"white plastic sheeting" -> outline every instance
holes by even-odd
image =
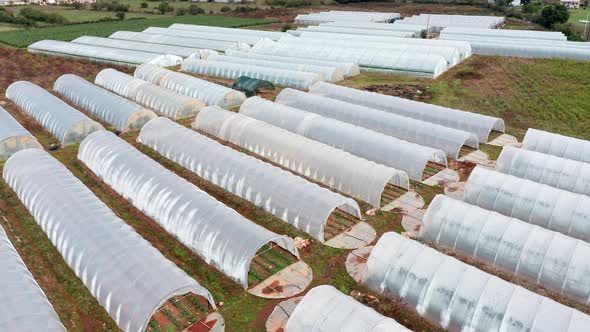
[[[551,41],[564,41],[568,39],[562,32],[550,31],[521,30],[505,29],[491,29],[467,27],[446,27],[441,33],[442,36],[449,35],[467,35],[487,37],[507,38],[526,39],[553,40]]]
[[[465,186],[464,201],[499,213],[580,239],[590,242],[590,197],[570,192],[498,172],[481,167],[476,167],[471,174]]]
[[[6,91],[6,97],[12,101],[27,114],[32,117],[61,142],[64,146],[81,142],[86,136],[95,131],[104,129],[102,125],[91,119],[85,115],[42,88],[32,83],[25,81],[19,81],[10,85]]]
[[[248,271],[252,260],[262,246],[272,241],[298,257],[298,252],[293,240],[269,231],[238,214],[189,182],[178,176],[150,158],[140,152],[128,143],[110,132],[101,131],[88,136],[79,147],[78,158],[118,193],[158,223],[168,232],[172,234],[206,261],[246,288],[248,284]]]
[[[590,196],[590,164],[528,150],[505,146],[502,151],[496,163],[496,170],[503,173],[541,183],[572,192]]]
[[[439,125],[386,112],[321,96],[290,89],[285,89],[276,97],[276,102],[292,107],[297,108],[359,126],[418,144],[442,150],[449,156],[456,159],[462,146],[466,145],[477,148],[479,143],[475,135],[467,132]]]
[[[330,215],[338,208],[361,219],[360,208],[355,201],[310,182],[289,172],[230,148],[165,118],[157,118],[146,124],[139,135],[138,140],[166,157],[211,182],[236,195],[249,201],[297,228],[309,234],[319,241],[324,242],[324,229]]]
[[[143,332],[154,312],[169,298],[191,292],[205,297],[214,308],[215,303],[210,293],[193,279],[167,259],[148,242],[138,235],[134,230],[118,217],[63,165],[46,152],[38,149],[28,149],[16,153],[6,163],[3,170],[3,177],[26,207],[60,253],[68,265],[123,331],[128,332]]]
[[[555,290],[561,294],[571,296],[584,303],[588,302],[590,294],[590,262],[586,259],[590,253],[590,244],[561,234],[456,200],[443,195],[437,195],[430,205],[424,216],[419,238],[438,245],[449,248],[468,256],[481,260],[516,275],[527,278],[548,288]]]
[[[0,225],[0,270],[2,273],[0,280],[0,300],[2,304],[2,308],[0,311],[0,330],[5,331],[13,331],[34,332],[38,331],[57,332],[66,332],[65,328],[62,324],[57,314],[41,288],[37,283],[20,256],[10,241],[3,228]]]
[[[319,12],[307,14],[300,14],[295,17],[294,22],[301,25],[308,24],[316,24],[328,22],[343,21],[373,22],[389,22],[401,17],[400,13],[384,12],[351,11],[340,11],[332,10],[327,12]]]
[[[95,85],[78,76],[70,74],[65,74],[55,81],[53,89],[60,94],[73,103],[86,110],[117,129],[123,132],[134,129],[139,129],[148,121],[157,116],[154,112]]]
[[[303,64],[291,63],[287,61],[277,61],[261,59],[255,59],[243,57],[220,55],[211,55],[207,57],[207,61],[216,61],[247,65],[260,66],[260,67],[273,68],[299,72],[307,72],[319,75],[319,79],[333,82],[337,82],[344,79],[344,75],[342,70],[334,66],[321,66],[309,64]]]
[[[406,17],[400,20],[396,20],[393,24],[429,25],[429,29],[434,28],[431,30],[439,30],[446,27],[459,27],[465,29],[470,29],[489,30],[498,28],[504,23],[505,19],[504,17],[489,16],[463,15],[430,14],[422,14],[409,17]]]
[[[223,33],[235,35],[246,35],[272,39],[273,40],[278,40],[284,33],[280,32],[246,29],[230,28],[224,27],[208,26],[200,25],[184,24],[176,23],[169,26],[169,29],[189,30],[194,31],[199,31],[205,34],[210,32],[217,33]]]
[[[109,38],[123,40],[138,41],[155,44],[171,45],[176,46],[180,46],[198,49],[209,49],[219,51],[223,51],[229,48],[238,47],[239,43],[235,42],[217,41],[205,39],[201,39],[181,37],[176,37],[164,35],[150,34],[140,32],[122,31],[117,31],[109,36]]]
[[[33,148],[42,148],[42,147],[35,137],[30,133],[15,119],[5,109],[0,106],[0,160],[4,160],[6,159],[16,152],[24,149]]]
[[[319,66],[332,67],[340,69],[345,77],[350,77],[358,75],[360,71],[358,64],[351,62],[347,62],[329,61],[313,59],[308,59],[286,56],[278,56],[262,54],[253,52],[249,52],[233,49],[227,49],[224,54],[235,57],[239,57],[253,59],[267,60],[271,61],[295,64],[303,64]]]
[[[320,143],[246,116],[221,109],[217,107],[206,107],[197,116],[192,126],[209,134],[242,147],[285,167],[339,191],[369,203],[375,207],[379,207],[382,193],[388,183],[404,188],[409,188],[409,179],[406,173],[352,155],[339,149]]]
[[[143,29],[143,33],[163,35],[178,37],[205,39],[222,41],[237,42],[244,43],[250,45],[252,45],[261,40],[264,39],[263,37],[247,35],[241,35],[222,33],[205,32],[186,30],[171,29],[155,27],[151,27],[144,30]]]
[[[129,65],[137,65],[145,63],[153,63],[164,67],[179,65],[182,61],[181,57],[168,54],[164,55],[138,51],[90,45],[79,44],[70,42],[51,40],[43,40],[35,43],[28,46],[28,51],[34,53],[39,53],[51,55],[56,55],[70,57],[83,58],[95,61]]]
[[[135,71],[134,77],[147,81],[173,91],[180,94],[201,100],[208,105],[216,105],[225,108],[231,108],[240,105],[247,98],[243,93],[217,84],[188,75],[172,71],[149,64],[138,66]]]
[[[314,83],[320,80],[320,75],[313,73],[296,71],[292,70],[280,69],[270,67],[209,60],[193,59],[186,59],[181,66],[181,71],[204,75],[208,75],[218,77],[234,79],[243,76],[269,81],[276,85],[307,89]]]
[[[487,142],[490,134],[492,130],[503,132],[505,131],[505,125],[503,119],[449,108],[441,106],[390,96],[322,82],[318,82],[311,87],[309,91],[311,93],[379,110],[425,121],[475,134],[478,138],[480,142]]]
[[[195,48],[176,46],[159,44],[136,41],[123,40],[90,36],[82,36],[71,41],[74,43],[89,45],[101,46],[113,48],[133,50],[151,53],[164,54],[170,54],[186,58],[199,51]]]
[[[369,256],[363,283],[376,292],[395,299],[400,298],[409,306],[414,307],[419,314],[449,331],[548,331],[581,332],[586,331],[590,323],[590,316],[489,274],[396,233],[389,232],[382,236]]]
[[[563,41],[542,39],[536,39],[533,37],[528,37],[524,36],[519,38],[514,38],[498,36],[499,37],[487,36],[483,36],[459,34],[445,34],[439,38],[444,38],[444,41],[457,41],[462,40],[466,42],[477,42],[479,41],[488,43],[524,44],[524,45],[553,47],[552,46],[564,47],[579,48],[586,49],[590,48],[590,42]]]
[[[367,35],[395,37],[410,38],[415,37],[419,37],[419,33],[414,31],[400,30],[371,30],[359,28],[347,27],[320,26],[309,26],[302,28],[298,28],[297,31],[312,32],[316,31],[319,32],[327,32],[339,34],[349,34],[366,36]]]
[[[322,23],[318,26],[335,27],[346,27],[362,29],[371,30],[381,30],[404,31],[410,31],[419,33],[426,30],[427,26],[425,25],[398,25],[387,23],[370,22],[350,21],[337,21],[333,22]]]
[[[332,286],[328,285],[322,285],[315,287],[309,291],[297,305],[289,318],[285,327],[285,332],[299,332],[303,331],[326,332],[331,332],[335,331],[344,332],[409,332],[409,330],[392,319],[384,316],[380,314],[373,309],[358,302],[353,298],[344,294]]]
[[[240,108],[240,113],[322,143],[342,149],[348,152],[375,162],[398,169],[407,173],[412,180],[421,181],[426,164],[430,161],[446,165],[446,157],[445,152],[405,141],[360,127],[305,111],[269,101],[258,97],[253,97],[246,100]]]
[[[574,160],[580,161],[586,163],[590,163],[590,141],[575,138],[539,130],[530,128],[529,127],[522,142],[522,148],[524,149]]]
[[[126,98],[130,99],[163,115],[175,119],[180,119],[195,116],[197,112],[205,106],[204,102],[197,99],[182,95],[145,81],[138,79],[114,69],[105,69],[98,73],[95,79],[95,84],[112,91]]]

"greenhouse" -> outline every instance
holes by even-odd
[[[212,40],[181,37],[176,37],[164,35],[151,34],[139,32],[123,31],[117,31],[109,36],[110,39],[125,40],[167,45],[178,46],[200,49],[208,49],[218,51],[223,51],[229,48],[239,47],[240,43],[235,42],[219,41]]]
[[[88,36],[82,36],[71,41],[75,43],[121,49],[133,50],[151,53],[176,55],[181,57],[186,58],[199,51],[199,49],[194,48],[150,43],[138,41],[134,41]]]
[[[360,127],[305,111],[279,104],[257,97],[253,97],[246,100],[240,108],[240,113],[308,138],[343,150],[360,157],[406,172],[410,179],[421,182],[425,168],[428,162],[434,162],[439,164],[446,165],[446,157],[445,152],[405,141]]]
[[[362,127],[404,140],[442,150],[451,158],[458,158],[461,147],[465,145],[475,148],[479,147],[478,139],[474,134],[411,118],[333,99],[291,89],[284,89],[276,98],[276,102],[282,104],[307,111]]]
[[[400,20],[396,20],[393,24],[428,25],[430,31],[439,31],[444,28],[453,27],[453,28],[457,27],[462,29],[479,30],[487,30],[498,29],[505,21],[505,17],[489,16],[465,15],[426,14],[421,14],[403,18]],[[509,30],[500,30],[504,32]]]
[[[342,70],[344,77],[350,77],[358,75],[360,71],[358,64],[351,62],[345,62],[329,61],[313,59],[307,59],[288,56],[279,56],[269,55],[252,52],[248,52],[235,49],[234,48],[225,50],[225,54],[229,56],[265,60],[296,64],[303,64],[338,68]]]
[[[309,64],[305,64],[291,63],[287,61],[278,61],[259,59],[254,59],[245,57],[220,55],[211,55],[207,57],[207,61],[212,61],[227,62],[231,63],[256,66],[265,67],[269,69],[275,68],[292,71],[313,73],[319,75],[321,81],[337,82],[344,79],[344,75],[342,70],[334,66],[321,66]]]
[[[481,36],[474,35],[452,34],[444,34],[439,38],[444,38],[445,41],[452,41],[477,42],[498,43],[515,44],[532,45],[552,47],[554,46],[586,49],[590,48],[590,42],[563,41],[540,39],[526,37],[514,38],[497,36],[499,37]]]
[[[81,144],[78,153],[78,158],[108,185],[186,245],[210,264],[244,287],[248,287],[248,273],[251,262],[259,249],[271,241],[298,257],[298,252],[294,242],[291,238],[273,233],[247,219],[198,188],[142,153],[125,141],[110,132],[101,131],[89,136]]]
[[[14,191],[56,248],[69,266],[115,322],[124,332],[139,332],[144,331],[153,313],[169,298],[191,292],[207,299],[211,307],[215,308],[215,303],[210,293],[182,270],[169,261],[155,248],[141,237],[102,202],[75,176],[62,164],[45,151],[38,149],[28,149],[16,153],[6,163],[3,170],[3,178]]]
[[[30,133],[15,119],[5,109],[0,106],[0,161],[6,159],[15,153],[23,149],[36,148],[42,149],[41,145],[34,136]]]
[[[590,316],[487,273],[394,232],[388,232],[383,235],[373,249],[368,259],[363,284],[378,293],[403,302],[416,310],[418,314],[449,331],[557,331],[578,332],[585,331],[590,323]]]
[[[322,82],[318,82],[311,87],[309,92],[318,95],[391,113],[408,117],[475,134],[480,142],[484,143],[488,142],[489,135],[492,131],[505,132],[505,125],[503,119],[470,112],[463,111],[440,106],[382,94],[350,88]]]
[[[204,80],[188,75],[169,70],[150,64],[140,65],[135,71],[134,77],[147,81],[182,95],[188,96],[202,101],[207,105],[215,105],[224,108],[231,108],[240,105],[247,97],[241,92]]]
[[[359,11],[332,11],[325,12],[319,12],[307,14],[300,14],[295,17],[294,22],[295,24],[302,25],[318,24],[322,23],[340,21],[376,22],[390,22],[401,17],[400,13],[373,12]]]
[[[376,207],[380,206],[382,192],[389,183],[398,187],[409,189],[409,179],[406,173],[395,169],[371,162],[343,151],[298,135],[249,117],[215,107],[207,107],[197,115],[193,127],[223,140],[230,142],[255,153],[269,160],[346,194],[366,202]]]
[[[427,26],[425,25],[398,25],[387,23],[368,22],[350,21],[337,21],[333,22],[322,23],[318,25],[321,27],[342,27],[362,29],[373,30],[381,30],[404,31],[408,31],[420,33],[426,30]]]
[[[73,103],[107,123],[113,126],[118,130],[124,132],[135,129],[139,129],[148,121],[157,116],[154,112],[95,85],[78,76],[70,74],[65,74],[56,80],[54,84],[53,90],[59,93]]]
[[[95,79],[95,84],[136,102],[167,117],[174,119],[181,119],[195,116],[200,110],[206,106],[203,102],[197,99],[182,95],[145,81],[138,79],[114,69],[105,69],[98,73]]]
[[[528,150],[534,151],[559,157],[575,160],[586,163],[590,163],[590,141],[583,140],[544,131],[529,128],[526,133],[522,143],[522,148]]]
[[[246,35],[239,35],[223,33],[204,32],[187,30],[181,30],[165,28],[155,27],[150,27],[142,31],[144,33],[151,34],[164,35],[176,37],[180,37],[202,39],[206,39],[218,41],[235,42],[246,43],[244,44],[252,45],[265,38],[256,36]]]
[[[448,27],[441,31],[441,36],[452,35],[469,35],[483,37],[509,38],[524,39],[532,39],[558,41],[566,41],[567,37],[562,32],[552,31],[519,30],[505,29],[491,29],[467,27]]]
[[[586,259],[590,253],[590,244],[561,234],[456,200],[443,195],[437,195],[430,205],[424,216],[419,238],[428,242],[451,249],[462,254],[482,261],[513,274],[527,279],[565,295],[575,298],[585,304],[588,302],[590,294],[590,277],[587,273],[590,269],[590,262]]]
[[[310,26],[306,27],[299,28],[296,30],[307,32],[307,31],[314,32],[326,32],[340,34],[345,34],[378,36],[397,37],[408,38],[419,37],[419,33],[413,31],[395,30],[371,30],[359,28],[343,27],[321,26]]]
[[[314,83],[320,80],[320,74],[273,68],[266,66],[260,66],[218,61],[194,59],[186,59],[181,66],[181,71],[202,75],[206,75],[232,79],[236,79],[242,76],[247,76],[251,78],[259,79],[268,81],[276,85],[307,89]]]
[[[448,69],[446,60],[441,55],[429,55],[410,53],[393,52],[388,49],[367,49],[344,47],[338,47],[327,45],[306,45],[303,47],[298,43],[277,43],[266,40],[253,45],[252,51],[258,53],[273,55],[336,61],[347,62],[354,62],[358,63],[362,70],[368,71],[387,72],[413,75],[422,77],[435,78]]]
[[[59,317],[43,291],[36,281],[19,254],[12,244],[2,226],[0,226],[0,269],[2,272],[2,286],[0,289],[0,298],[2,305],[0,312],[0,331],[28,331],[65,332],[67,331],[61,322]]]
[[[503,173],[529,180],[572,192],[590,196],[590,164],[533,151],[506,146],[505,145],[496,163],[496,170]]]
[[[272,39],[273,40],[278,40],[284,33],[280,32],[246,29],[231,28],[211,26],[200,25],[186,24],[175,23],[168,27],[171,29],[188,30],[195,31],[199,31],[203,33],[223,33],[235,35],[246,35]]]
[[[340,209],[360,219],[361,215],[358,204],[353,200],[326,189],[284,170],[226,146],[165,118],[158,118],[151,121],[142,128],[138,141],[148,146],[167,158],[179,164],[192,172],[234,194],[247,200],[297,228],[309,234],[319,241],[324,243],[324,230],[329,217],[336,209]]]
[[[51,40],[43,40],[34,43],[28,46],[28,52],[37,53],[86,59],[94,61],[134,66],[145,63],[150,63],[162,66],[174,66],[178,65],[182,62],[182,58],[174,55],[164,55],[152,53],[99,46],[79,44],[70,42]]]
[[[34,118],[42,127],[53,135],[64,146],[81,142],[86,136],[95,131],[104,129],[102,125],[93,120],[44,89],[32,83],[25,81],[19,81],[10,85],[6,91],[6,97],[13,102],[28,115]]]
[[[364,332],[411,332],[409,330],[392,319],[382,315],[373,309],[357,301],[352,297],[344,294],[331,285],[321,285],[310,290],[297,305],[286,325],[285,332],[292,332],[308,331],[321,332],[345,331]]]
[[[465,186],[464,197],[465,202],[515,218],[589,242],[590,238],[590,197],[585,195],[577,194],[542,184],[508,175],[481,167],[476,167],[471,174]]]

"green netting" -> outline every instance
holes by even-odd
[[[262,88],[265,89],[274,90],[274,86],[271,82],[264,80],[257,79],[246,76],[240,76],[232,85],[232,89],[244,92],[248,98],[249,97],[254,96],[258,90]]]

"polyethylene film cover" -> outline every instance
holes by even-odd
[[[168,232],[176,237],[206,261],[246,288],[248,284],[248,271],[252,260],[261,247],[270,242],[274,242],[298,257],[298,251],[292,238],[275,234],[252,222],[213,198],[189,182],[168,170],[157,162],[143,154],[128,143],[110,132],[102,131],[86,138],[79,147],[78,158],[108,185],[159,224]]]
[[[590,271],[590,262],[584,259],[590,252],[590,244],[546,229],[441,195],[437,195],[430,205],[423,219],[423,225],[420,231],[420,238],[440,246],[453,249],[468,257],[472,257],[509,272],[528,279],[533,282],[554,290],[561,294],[573,297],[585,304],[590,294],[590,277],[586,271]]]
[[[206,33],[198,31],[184,30],[174,29],[155,27],[150,27],[142,31],[145,33],[173,36],[175,37],[196,38],[204,38],[213,40],[226,41],[248,43],[246,44],[253,45],[264,37],[248,35],[242,35],[222,33],[212,32],[208,32]]]
[[[344,332],[405,332],[409,330],[392,319],[384,316],[380,314],[373,309],[358,302],[353,298],[342,293],[331,285],[321,285],[310,290],[297,305],[289,318],[285,327],[285,332],[297,332],[304,331],[327,332],[337,331]]]
[[[240,108],[240,113],[268,123],[306,137],[344,150],[350,153],[384,165],[398,169],[407,173],[412,180],[421,181],[426,164],[430,161],[446,165],[446,156],[444,152],[405,141],[357,126],[284,105],[275,103],[258,97],[253,97],[246,100]]]
[[[206,39],[200,39],[181,37],[176,37],[164,35],[149,34],[140,32],[122,31],[117,31],[109,36],[109,38],[114,39],[136,41],[140,41],[149,43],[169,45],[180,46],[201,49],[209,49],[219,51],[223,51],[228,48],[237,46],[238,42],[217,41]]]
[[[176,162],[205,179],[240,197],[247,200],[307,233],[323,243],[324,240],[324,229],[330,215],[337,207],[359,218],[361,217],[360,210],[356,201],[321,187],[300,177],[228,147],[165,118],[158,118],[149,122],[141,131],[138,141],[152,148],[167,158]]]
[[[207,107],[199,113],[193,126],[219,138],[238,145],[274,162],[303,175],[311,178],[339,191],[379,207],[382,193],[388,183],[404,188],[409,188],[409,180],[406,173],[352,155],[324,144],[287,131],[252,118],[215,107]]]
[[[590,141],[575,138],[529,128],[522,142],[522,148],[556,156],[588,163],[590,163]]]
[[[124,332],[143,332],[154,312],[169,298],[191,292],[205,297],[214,308],[214,301],[209,292],[166,258],[118,217],[63,165],[46,152],[38,149],[28,149],[16,153],[6,162],[3,172],[4,179],[14,191],[73,271]]]
[[[471,174],[465,186],[464,201],[470,204],[477,205],[485,209],[491,210],[552,230],[586,241],[590,241],[590,197],[585,195],[577,194],[542,184],[508,175],[481,167],[476,167]]]
[[[33,135],[31,134],[15,119],[5,109],[0,106],[0,160],[4,160],[16,152],[28,148],[38,148],[42,149],[41,145]]]
[[[2,304],[0,311],[0,330],[5,331],[25,331],[32,332],[37,331],[60,332],[66,332],[66,331],[53,307],[16,250],[10,241],[4,229],[0,225],[0,269],[2,272],[0,279],[2,286],[0,289],[0,300]]]
[[[468,112],[458,110],[396,97],[336,85],[324,82],[318,82],[311,87],[309,92],[315,94],[343,101],[376,109],[437,124],[443,126],[465,131],[476,134],[480,142],[487,142],[489,135],[492,130],[503,132],[505,131],[504,121],[499,118]]]
[[[168,29],[174,29],[187,30],[207,32],[222,33],[230,34],[235,35],[249,35],[256,36],[273,39],[277,39],[285,34],[281,32],[245,29],[231,28],[210,26],[187,24],[173,23]],[[207,35],[205,32],[203,35]]]
[[[149,43],[138,41],[121,40],[117,39],[99,37],[89,36],[83,36],[72,40],[72,42],[81,44],[101,46],[124,49],[135,50],[152,53],[163,54],[167,54],[179,56],[183,58],[186,58],[199,51],[199,49],[187,47],[176,46],[153,43]]]
[[[463,145],[477,148],[479,144],[477,137],[473,134],[439,125],[386,112],[321,96],[290,89],[284,89],[276,98],[276,102],[362,127],[404,140],[442,150],[449,156],[456,159]]]
[[[60,141],[62,145],[68,145],[78,143],[83,140],[86,136],[95,131],[104,129],[102,125],[91,119],[76,109],[72,107],[54,95],[40,87],[32,83],[24,81],[19,81],[10,85],[6,91],[6,97],[12,101],[21,109],[30,116],[34,118],[42,127],[48,131]]]
[[[508,282],[439,252],[416,241],[404,237],[396,233],[390,232],[382,236],[373,249],[368,259],[363,284],[375,291],[393,299],[399,299],[411,307],[415,308],[420,315],[449,331],[555,331],[580,332],[585,331],[590,323],[590,316]]]

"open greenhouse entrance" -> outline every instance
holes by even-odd
[[[188,293],[183,295],[170,298],[153,314],[146,329],[146,332],[188,331],[192,332],[221,331],[224,324],[222,317],[213,309],[206,299],[193,293]]]

